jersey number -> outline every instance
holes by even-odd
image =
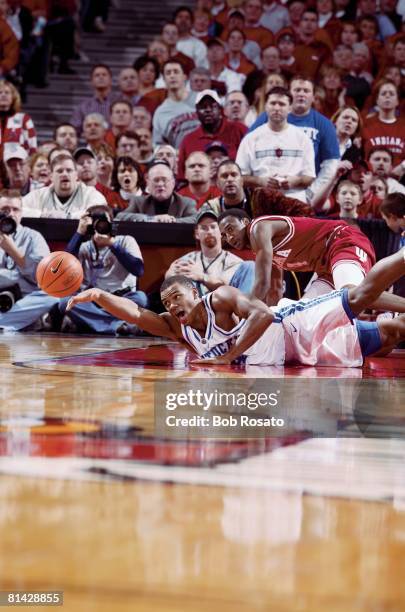
[[[355,250],[356,254],[360,261],[365,262],[367,261],[368,256],[361,248],[357,247],[355,247]]]

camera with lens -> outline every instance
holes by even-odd
[[[17,300],[21,299],[22,296],[20,286],[17,284],[11,286],[0,289],[0,313],[4,313],[11,309]]]
[[[108,217],[105,213],[92,213],[91,215],[92,223],[87,226],[87,231],[86,235],[89,237],[93,236],[97,232],[98,234],[109,235],[113,235],[113,227]]]
[[[17,225],[14,219],[6,214],[1,212],[0,213],[0,232],[4,234],[10,235],[14,233],[17,229]]]

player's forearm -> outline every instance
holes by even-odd
[[[405,313],[405,298],[399,296],[388,292],[383,292],[369,307],[378,310],[396,312],[401,313]]]
[[[200,282],[201,282],[211,291],[216,289],[217,288],[226,284],[225,280],[223,279],[219,276],[217,276],[210,274],[205,273],[202,277]]]
[[[131,323],[139,324],[140,314],[140,309],[135,303],[127,298],[118,296],[115,295],[100,289],[96,289],[92,300],[113,316]]]
[[[274,315],[270,310],[259,309],[252,311],[246,321],[245,325],[241,334],[234,345],[226,355],[226,357],[233,361],[247,350],[259,339],[274,320]]]

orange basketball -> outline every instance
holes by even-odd
[[[68,252],[60,251],[50,253],[47,257],[42,259],[38,265],[36,273],[36,278],[39,288],[54,297],[64,297],[72,295],[79,289],[83,279],[83,270],[81,264],[77,258]]]

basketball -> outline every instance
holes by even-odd
[[[81,264],[77,258],[68,252],[60,251],[51,253],[40,261],[37,268],[36,275],[37,282],[39,287],[48,294],[54,297],[66,297],[72,295],[79,289],[83,279],[83,270]]]

